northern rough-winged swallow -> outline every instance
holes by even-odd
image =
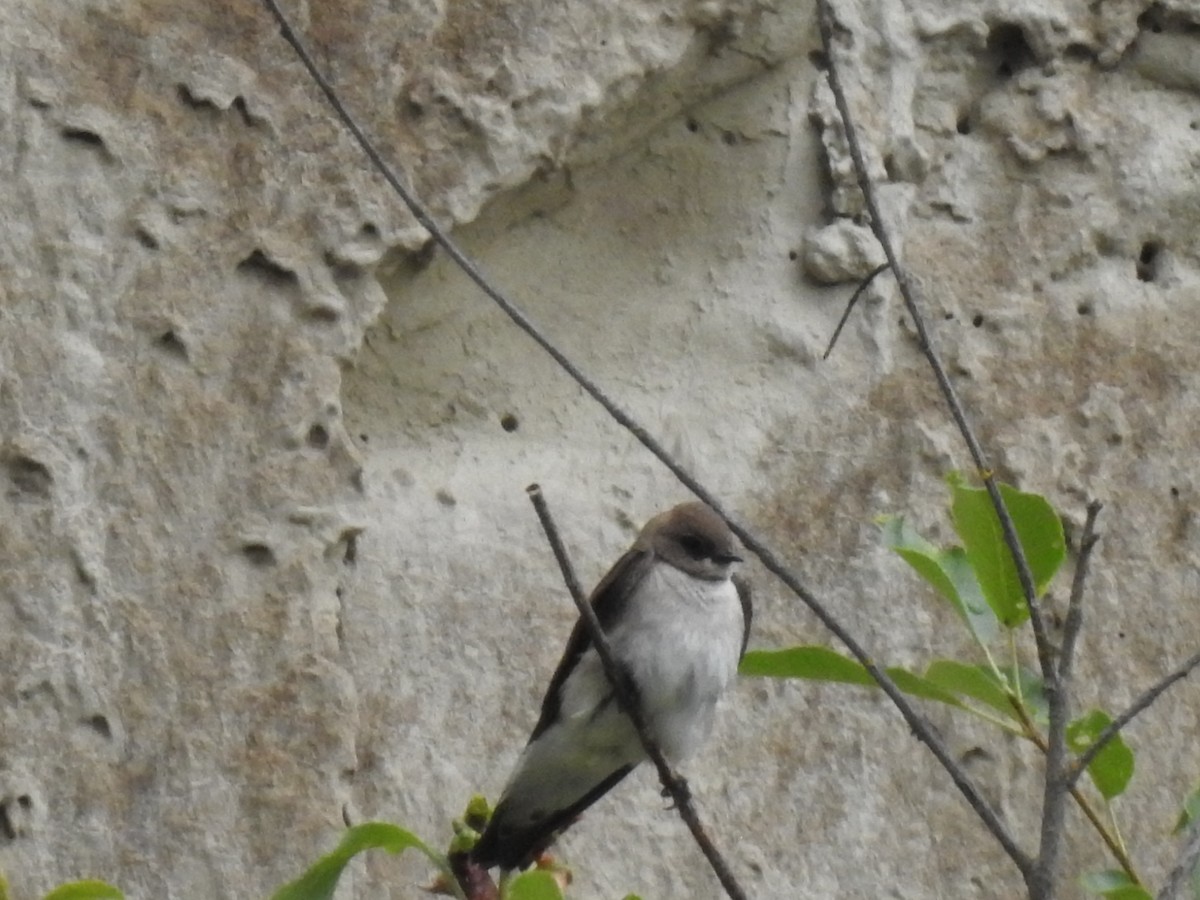
[[[651,737],[669,760],[677,762],[694,753],[711,730],[717,700],[733,680],[748,637],[752,614],[748,585],[731,575],[738,561],[733,533],[713,510],[699,502],[687,502],[649,520],[635,542],[597,585],[590,600],[614,653],[631,676]],[[545,696],[539,720],[471,857],[477,865],[507,870],[529,866],[575,818],[620,781],[646,756],[631,721],[620,710],[582,619],[575,626]]]

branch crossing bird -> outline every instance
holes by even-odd
[[[650,519],[630,548],[600,581],[589,599],[616,658],[629,675],[651,738],[673,764],[690,757],[710,734],[718,700],[733,681],[748,638],[752,615],[749,586],[733,572],[740,561],[734,537],[725,522],[704,503],[686,502]],[[540,717],[504,789],[490,821],[471,855],[475,865],[509,870],[528,866],[584,811],[619,782],[647,756],[630,719],[622,712],[582,619],[575,626],[543,700]]]

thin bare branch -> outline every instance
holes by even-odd
[[[861,281],[848,302],[823,355],[821,359],[828,359],[859,298],[872,283],[878,275],[889,269],[889,264],[885,263],[878,266]]]
[[[1017,571],[1030,612],[1047,695],[1057,689],[1057,676],[1043,618],[1036,600],[1033,578],[1010,516],[994,480],[990,464],[966,417],[965,411],[934,347],[916,299],[916,292],[905,270],[899,264],[878,205],[838,70],[833,38],[833,17],[828,0],[818,0],[818,16],[829,81],[840,116],[859,185],[865,200],[872,230],[881,245],[899,288],[901,296],[917,331],[921,349],[929,364],[953,418],[988,491]],[[1013,844],[998,822],[993,823],[984,815],[984,821],[1028,879],[1032,873],[1032,862],[1025,853]]]
[[[565,581],[615,693],[619,706],[631,720],[646,753],[656,767],[661,784],[730,898],[744,900],[746,896],[725,860],[705,830],[692,803],[686,781],[674,771],[651,736],[629,674],[613,653],[596,615],[581,588],[539,485],[533,483],[527,490]]]
[[[1093,551],[1100,538],[1094,529],[1103,504],[1094,500],[1088,503],[1085,523],[1080,542],[1080,548],[1072,583],[1072,587],[1063,629],[1063,633],[1058,660],[1059,679],[1065,690],[1069,688],[1073,674],[1074,653],[1083,618],[1083,593]]]
[[[1017,535],[1014,524],[996,484],[990,463],[969,422],[963,407],[935,348],[916,299],[916,290],[904,269],[899,265],[879,207],[839,74],[834,50],[832,29],[834,20],[828,0],[818,0],[818,17],[827,65],[829,81],[842,122],[848,147],[870,218],[870,227],[881,246],[898,285],[901,296],[916,329],[921,349],[933,372],[944,399],[982,479],[997,514],[1006,543],[1011,553],[1028,607],[1046,692],[1057,690],[1057,674],[1053,664],[1053,654],[1037,598],[1032,574]]]
[[[1058,675],[1058,689],[1048,695],[1048,721],[1043,799],[1038,860],[1030,889],[1031,897],[1053,896],[1053,887],[1057,881],[1059,852],[1062,845],[1066,805],[1069,788],[1065,768],[1067,753],[1065,732],[1070,716],[1069,690],[1073,665],[1074,649],[1082,621],[1082,595],[1091,554],[1097,540],[1094,529],[1101,505],[1094,501],[1089,503],[1079,558],[1075,570],[1062,644],[1056,670]]]
[[[1200,819],[1193,822],[1187,830],[1179,856],[1156,900],[1193,900],[1196,896],[1196,886],[1200,871]]]
[[[1140,878],[1119,839],[1109,828],[1078,785],[1071,785],[1069,792],[1082,813],[1098,834],[1116,861],[1135,883],[1141,883]],[[1023,727],[1023,737],[1030,740],[1044,756],[1048,748],[1046,740],[1021,704],[1014,703],[1014,711]]]
[[[1066,781],[1069,786],[1074,784],[1101,750],[1127,725],[1137,716],[1148,708],[1170,687],[1187,676],[1200,665],[1200,652],[1197,652],[1182,664],[1147,690],[1136,699],[1099,734],[1096,739],[1077,759],[1067,772]]]
[[[696,496],[721,515],[746,548],[758,557],[766,569],[780,579],[867,670],[899,711],[915,737],[928,747],[973,809],[1023,873],[1033,864],[1029,857],[1017,845],[997,815],[930,726],[890,678],[822,604],[780,560],[776,553],[736,518],[643,427],[613,401],[551,342],[513,302],[493,286],[404,185],[342,104],[283,15],[275,0],[263,0],[316,84],[367,155],[416,218],[461,270],[523,331],[541,347],[576,383],[644,446]]]
[[[479,866],[472,861],[468,852],[456,851],[448,854],[447,860],[451,872],[457,881],[457,886],[460,890],[459,896],[465,895],[466,900],[500,900],[500,891],[488,870]],[[432,889],[429,893],[438,893]]]

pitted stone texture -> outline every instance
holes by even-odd
[[[1142,35],[1157,34],[1132,5],[965,6],[878,4],[838,4],[854,41],[842,68],[888,224],[921,289],[932,332],[1002,475],[1052,498],[1076,538],[1088,497],[1106,501],[1105,536],[1091,587],[1077,704],[1117,709],[1200,643],[1196,622],[1183,612],[1197,584],[1195,573],[1189,464],[1199,372],[1188,348],[1198,290],[1195,222],[1191,97],[1124,61]],[[802,59],[698,107],[614,160],[536,183],[498,202],[461,237],[561,346],[696,471],[772,536],[877,657],[918,668],[937,655],[970,653],[950,614],[880,547],[874,516],[907,511],[931,538],[951,541],[941,477],[970,463],[942,408],[909,321],[885,287],[868,294],[827,364],[818,360],[848,292],[820,289],[798,276],[806,236],[819,226],[865,239],[832,244],[825,271],[849,281],[870,265],[861,206],[827,88]],[[427,267],[388,271],[389,306],[345,384],[348,423],[365,451],[370,510],[354,594],[392,596],[403,610],[437,609],[431,631],[454,630],[471,688],[432,716],[438,727],[472,741],[480,709],[491,717],[477,760],[424,762],[417,736],[379,739],[380,773],[355,785],[430,830],[453,808],[445,792],[498,791],[526,733],[573,617],[520,489],[534,479],[544,486],[580,568],[594,581],[648,515],[680,498],[680,488],[437,257]],[[744,683],[728,706],[713,748],[686,768],[715,834],[757,896],[1010,898],[1022,894],[1021,879],[881,698],[838,687]],[[562,841],[582,896],[720,896],[679,824],[652,809],[654,780],[643,772],[592,810]],[[1186,685],[1134,727],[1140,774],[1120,805],[1147,879],[1160,879],[1174,850],[1162,837],[1195,777],[1178,724],[1195,718]],[[934,721],[1025,846],[1036,841],[1040,768],[1036,751],[936,710]],[[359,680],[394,685],[408,672],[403,697],[376,691],[380,721],[407,720],[438,687],[439,648],[404,636],[412,624],[357,607],[347,616],[348,639],[417,655]],[[794,601],[752,568],[761,589],[755,643],[773,647],[828,639]],[[1094,837],[1074,824],[1063,896],[1079,871],[1108,865]],[[1048,601],[1052,621],[1064,613],[1064,588]],[[387,560],[397,546],[410,552],[402,565]],[[466,552],[438,559],[444,544]]]
[[[94,874],[120,884],[131,897],[264,896],[326,847],[352,808],[352,774],[371,763],[359,753],[361,695],[342,636],[344,581],[362,531],[362,457],[343,427],[340,374],[386,301],[372,269],[421,246],[427,237],[382,189],[257,2],[18,2],[0,9],[0,136],[6,168],[0,194],[6,212],[0,243],[0,859],[16,898],[35,897],[66,877]],[[348,102],[448,222],[471,218],[494,193],[591,146],[617,145],[683,107],[795,52],[795,32],[763,25],[780,18],[757,3],[624,4],[611,13],[590,4],[358,3],[289,9]]]

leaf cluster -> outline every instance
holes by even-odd
[[[1018,634],[1031,615],[993,504],[984,489],[969,486],[960,475],[949,477],[950,517],[959,543],[940,547],[925,539],[901,515],[878,519],[884,544],[904,560],[955,611],[975,648],[974,659],[933,659],[920,671],[898,666],[885,667],[886,673],[903,692],[965,712],[1033,744],[1045,754],[1048,748],[1049,707],[1042,675],[1021,662]],[[1067,722],[1064,740],[1076,763],[1091,751],[1086,770],[1099,798],[1098,802],[1072,784],[1069,792],[1117,862],[1119,868],[1085,875],[1080,883],[1091,893],[1128,900],[1150,897],[1129,858],[1117,824],[1113,801],[1125,792],[1135,771],[1135,752],[1118,731],[1094,753],[1093,747],[1114,720],[1108,711],[1094,707]],[[1061,519],[1046,498],[1005,485],[998,485],[1033,576],[1038,600],[1045,594],[1066,557],[1066,544]],[[748,652],[740,668],[743,675],[798,679],[877,687],[877,682],[861,663],[823,645]],[[1183,828],[1200,812],[1200,790],[1188,800],[1178,827]]]

